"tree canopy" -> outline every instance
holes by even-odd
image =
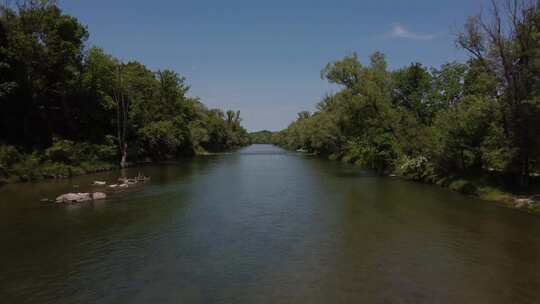
[[[536,1],[508,1],[503,5],[493,0],[489,15],[470,17],[456,40],[457,44],[472,55],[466,63],[450,62],[437,69],[428,69],[418,62],[393,71],[388,70],[384,55],[378,52],[372,55],[368,64],[362,64],[355,53],[327,65],[321,72],[323,78],[342,87],[339,91],[324,98],[316,112],[308,115],[300,113],[298,119],[282,131],[273,135],[273,142],[292,149],[306,149],[312,152],[356,163],[381,172],[400,172],[413,178],[435,182],[444,176],[470,174],[474,172],[498,172],[509,177],[523,188],[528,185],[531,172],[540,169],[540,29],[540,8]]]

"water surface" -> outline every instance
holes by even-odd
[[[139,170],[153,179],[143,188],[111,196],[105,201],[60,208],[39,203],[41,198],[51,198],[68,191],[88,191],[93,180],[114,181],[121,173],[113,172],[67,180],[4,186],[0,191],[0,302],[9,303],[540,303],[540,218],[433,187],[387,178],[376,177],[353,166],[286,152],[274,146],[254,145],[235,153],[199,158],[166,165],[130,169],[129,174],[134,176]]]

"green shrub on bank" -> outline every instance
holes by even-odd
[[[53,141],[53,145],[45,150],[45,159],[51,161],[66,164],[72,164],[84,161],[111,160],[116,158],[118,153],[117,148],[112,137],[113,136],[107,136],[104,144],[92,144],[84,142],[80,143],[77,143],[73,141],[56,138]]]
[[[22,159],[22,155],[15,147],[11,146],[4,145],[0,145],[0,167],[5,168],[7,168],[10,164],[14,164]]]
[[[117,166],[109,161],[117,157],[117,150],[112,140],[108,137],[104,144],[78,143],[72,141],[60,139],[55,139],[52,146],[42,152],[36,151],[30,154],[23,154],[20,149],[12,146],[0,145],[0,183],[32,181],[48,178],[63,178],[113,169]]]
[[[454,181],[449,184],[449,189],[453,190],[454,191],[469,195],[476,195],[478,192],[476,185],[469,181],[461,179],[459,179]]]
[[[415,158],[403,156],[398,162],[398,164],[396,167],[396,173],[401,176],[411,180],[418,181],[430,183],[437,183],[437,175],[435,171],[435,168],[428,158],[424,156],[413,157]]]

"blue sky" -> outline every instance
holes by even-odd
[[[60,6],[88,26],[90,33],[89,44],[102,47],[108,52],[124,60],[138,60],[152,69],[172,69],[187,77],[191,88],[190,95],[198,96],[210,107],[241,110],[245,127],[251,131],[264,129],[277,130],[284,128],[296,117],[296,113],[303,110],[313,110],[317,102],[327,93],[336,89],[320,79],[320,70],[329,62],[355,51],[364,63],[371,52],[378,50],[386,54],[391,68],[397,68],[417,61],[429,66],[437,66],[445,62],[465,59],[465,53],[455,48],[453,34],[468,16],[479,12],[483,0],[461,0],[449,1],[421,0],[393,1],[387,0],[325,1],[307,0],[227,1],[103,0],[60,0]]]

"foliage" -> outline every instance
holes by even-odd
[[[32,179],[37,176],[32,168],[42,166],[45,176],[57,171],[59,175],[71,175],[90,170],[93,165],[77,170],[87,164],[119,162],[120,157],[129,151],[129,162],[145,159],[160,160],[207,150],[225,150],[244,145],[249,142],[247,133],[241,125],[240,111],[228,111],[226,115],[220,110],[207,109],[197,98],[188,96],[189,88],[186,78],[171,70],[152,71],[140,62],[132,61],[125,63],[97,47],[86,47],[89,34],[86,27],[74,17],[64,13],[53,0],[17,1],[15,5],[0,4],[0,113],[0,142],[5,144],[0,151],[0,164],[2,172],[10,171],[10,175],[28,172],[23,179]],[[118,93],[122,95],[124,103],[117,102]],[[24,152],[25,157],[17,156],[18,151]],[[36,158],[30,157],[35,150]],[[124,143],[128,149],[121,149]],[[117,114],[122,110],[122,118]]]
[[[274,141],[272,141],[273,132],[267,130],[263,130],[261,131],[249,133],[250,141],[250,143],[255,144],[270,144]]]
[[[449,184],[449,189],[458,192],[469,195],[472,195],[477,194],[477,187],[471,182],[466,180],[460,179],[456,180]]]
[[[437,181],[437,175],[435,171],[434,165],[429,161],[427,157],[423,156],[414,157],[414,158],[404,156],[400,159],[399,164],[396,169],[396,173],[409,179],[417,181],[422,181],[434,183]]]
[[[540,5],[533,1],[528,2],[519,0],[500,5],[495,2],[487,19],[478,16],[471,18],[457,38],[457,44],[471,53],[471,58],[465,63],[451,62],[430,70],[418,62],[394,71],[388,70],[384,55],[378,52],[371,56],[369,64],[363,65],[355,53],[329,64],[320,72],[323,78],[342,87],[336,92],[324,97],[314,113],[303,112],[285,130],[272,134],[272,141],[289,149],[304,149],[317,154],[322,154],[384,173],[393,172],[409,179],[445,185],[464,193],[475,193],[474,184],[453,178],[455,176],[499,176],[507,183],[516,183],[527,188],[532,170],[540,169],[540,45]]]

